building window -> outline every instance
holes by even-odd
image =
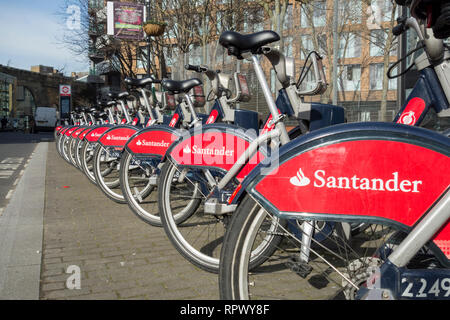
[[[371,0],[370,4],[368,8],[368,13],[369,17],[367,22],[369,26],[373,27],[380,26],[382,22],[386,22],[391,21],[392,11],[392,5],[393,5],[391,1],[383,0]],[[398,5],[395,13],[394,20],[398,15]]]
[[[293,24],[293,5],[291,4],[289,4],[286,9],[286,11],[283,23],[283,29],[286,30],[292,28]]]
[[[383,71],[384,67],[383,63],[378,63],[376,64],[371,64],[369,68],[370,68],[370,75],[369,73],[370,81],[370,87],[369,85],[370,90],[382,90],[383,88],[383,78],[384,76]],[[397,88],[397,79],[390,79],[388,83],[388,89],[391,90],[396,90]]]
[[[361,37],[353,33],[344,33],[341,37],[339,43],[339,57],[342,58],[353,58],[360,57],[361,55]]]
[[[259,32],[264,30],[264,14],[262,10],[260,9],[254,9],[246,13],[243,19],[243,26],[244,32],[250,33]]]
[[[287,57],[294,57],[294,56],[293,37],[291,36],[286,36],[288,37],[284,37],[284,55]]]
[[[148,59],[147,54],[148,48],[146,47],[139,47],[138,52],[139,50],[136,61],[136,68],[139,69],[143,69],[147,68],[147,61]],[[150,58],[151,60],[151,57]]]
[[[347,65],[339,67],[338,73],[340,74],[339,85],[339,90],[342,91],[355,91],[360,89],[361,75],[361,67],[362,66],[354,64],[356,65]]]
[[[310,52],[314,50],[314,46],[312,40],[311,35],[303,35],[301,36],[300,37],[300,42],[301,46],[300,53],[300,57],[302,60],[306,59],[306,58],[309,53]]]
[[[369,48],[370,46],[370,56],[382,56],[386,53],[383,52],[387,49],[386,47],[386,43],[389,31],[390,30],[385,30],[378,29],[374,30],[371,30],[370,35],[370,43]],[[390,50],[390,55],[397,55],[397,44],[398,43],[394,42],[391,47]]]
[[[223,29],[223,25],[222,20],[224,17],[224,12],[220,11],[217,11],[216,16],[216,27],[217,33],[221,33]]]
[[[311,19],[314,27],[321,27],[326,25],[326,18],[327,14],[326,7],[326,1],[315,1],[308,5],[304,5],[301,7],[300,22],[300,27],[305,28],[310,27],[310,23]]]
[[[379,29],[377,30],[372,30],[370,33],[370,56],[383,56],[384,54],[384,48],[387,37],[387,35],[383,30]]]
[[[361,23],[362,11],[362,1],[360,0],[349,0],[345,1],[339,1],[339,21],[343,22],[346,24],[350,23],[351,24],[357,24]]]
[[[201,65],[202,63],[202,47],[200,46],[194,46],[192,50],[190,51],[188,55],[189,63],[193,65]]]

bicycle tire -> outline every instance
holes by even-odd
[[[131,186],[129,173],[130,163],[134,155],[125,150],[121,158],[120,169],[120,184],[124,198],[131,210],[136,216],[150,225],[160,227],[162,226],[159,214],[159,210],[157,202],[157,191],[156,186],[152,186],[148,184],[139,192],[139,196],[142,200],[142,201],[134,194]],[[153,205],[150,205],[151,209],[144,208],[141,204],[143,200],[151,201],[154,200]],[[150,195],[153,199],[147,199]]]
[[[108,171],[108,167],[102,170],[102,163],[107,161],[101,161],[102,156],[107,157],[108,155],[106,149],[102,145],[98,144],[95,149],[93,157],[93,170],[97,184],[101,191],[110,199],[117,203],[124,204],[126,203],[125,199],[121,193],[120,184],[119,174],[118,170],[112,168],[110,163],[109,166],[110,171],[107,175],[104,171]],[[105,181],[111,172],[113,174],[112,181]],[[114,191],[113,189],[120,190],[120,194]],[[113,163],[117,162],[117,159],[112,161]],[[115,173],[118,173],[116,178]]]

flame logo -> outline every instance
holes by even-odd
[[[296,174],[296,175],[290,178],[290,183],[295,186],[306,186],[310,184],[310,179],[305,176],[300,168]]]
[[[411,125],[415,124],[416,121],[415,114],[413,111],[410,111],[403,115],[402,114],[401,120],[400,118],[402,124],[409,125]]]
[[[183,152],[186,153],[191,153],[191,150],[189,146],[187,145],[183,148]]]
[[[136,145],[141,146],[142,144],[142,143],[139,139],[136,143]]]

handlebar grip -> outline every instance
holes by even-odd
[[[189,70],[194,71],[199,73],[203,71],[202,70],[200,66],[190,65],[191,64],[186,64],[185,67],[186,70]]]
[[[395,0],[396,3],[401,6],[405,6],[410,4],[411,0]]]
[[[407,29],[405,25],[404,24],[400,24],[398,25],[394,27],[393,26],[392,32],[394,36],[398,36],[402,34]]]

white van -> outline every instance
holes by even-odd
[[[48,107],[37,107],[35,113],[34,119],[35,123],[35,131],[52,130],[56,127],[57,121],[57,112],[56,108]]]

